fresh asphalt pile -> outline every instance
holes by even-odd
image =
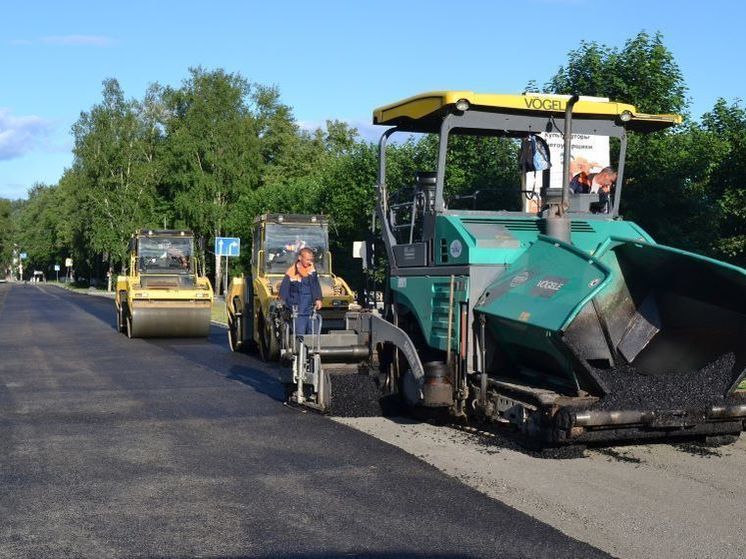
[[[703,412],[710,407],[743,400],[737,396],[728,396],[727,392],[741,371],[735,371],[736,359],[734,353],[726,353],[698,370],[650,375],[642,373],[633,366],[629,365],[608,369],[594,369],[595,373],[608,388],[608,393],[592,406],[591,409],[608,410],[636,410],[645,411],[686,409]]]
[[[381,402],[382,394],[375,377],[367,374],[353,374],[341,372],[335,373],[332,369],[329,373],[331,388],[330,415],[338,417],[376,417],[382,415],[382,409]]]

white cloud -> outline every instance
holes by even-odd
[[[368,121],[357,120],[359,121],[354,121],[348,122],[349,126],[356,128],[361,139],[372,142],[378,142],[382,134],[386,129],[386,127],[375,125]]]
[[[7,160],[19,157],[31,151],[49,136],[53,126],[51,122],[35,115],[21,116],[12,116],[10,109],[0,107],[0,160]]]
[[[368,121],[358,120],[346,120],[345,122],[352,128],[357,129],[359,138],[365,141],[373,142],[377,143],[381,135],[385,129],[385,127],[374,125]],[[326,118],[325,120],[305,121],[297,121],[297,124],[301,130],[313,132],[317,129],[326,130]]]
[[[9,200],[18,199],[22,199],[27,198],[28,191],[30,187],[26,184],[10,183],[5,184],[0,184],[0,198],[11,199]]]
[[[325,121],[296,121],[296,123],[301,130],[309,132],[313,132],[317,129],[325,130]]]

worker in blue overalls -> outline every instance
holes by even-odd
[[[279,297],[288,307],[297,309],[296,328],[296,335],[313,334],[312,313],[322,308],[322,292],[317,272],[314,267],[314,251],[308,247],[304,247],[299,251],[297,260],[287,271],[281,283]]]

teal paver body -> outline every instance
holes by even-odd
[[[700,301],[705,315],[718,304],[709,288],[714,282],[733,299],[743,298],[746,293],[746,270],[685,251],[659,245],[635,223],[616,219],[573,219],[571,223],[571,245],[541,234],[541,219],[525,216],[459,214],[450,212],[435,217],[435,233],[432,247],[435,266],[424,269],[420,275],[411,270],[389,279],[396,306],[414,316],[428,346],[437,350],[447,350],[451,281],[454,289],[451,325],[451,350],[459,347],[460,323],[454,318],[460,303],[468,301],[472,330],[482,314],[486,317],[488,346],[499,348],[499,352],[490,351],[487,366],[520,369],[526,374],[539,370],[542,378],[537,384],[573,393],[589,383],[577,376],[576,356],[566,342],[565,335],[579,315],[593,310],[610,323],[610,329],[628,328],[630,316],[621,311],[627,302],[643,296],[633,292],[635,282],[661,292],[659,305],[690,305],[689,299],[677,301],[676,296]],[[666,276],[675,269],[683,270],[694,279],[686,285],[678,278]],[[583,324],[585,339],[600,338],[603,334]],[[617,343],[624,339],[625,331],[611,331]],[[473,330],[470,334],[472,353],[475,346]],[[498,352],[501,363],[490,361]],[[713,316],[723,318],[719,309]],[[597,358],[608,358],[601,352]]]

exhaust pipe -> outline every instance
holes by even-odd
[[[573,94],[568,101],[566,107],[564,121],[564,149],[563,170],[562,193],[562,216],[569,206],[569,194],[571,150],[572,128],[572,111],[575,104],[579,99],[579,94]]]
[[[556,198],[548,203],[546,222],[546,234],[564,242],[571,243],[571,224],[570,219],[566,216],[566,211],[569,206],[569,178],[571,154],[572,124],[572,111],[575,104],[579,99],[579,94],[574,94],[568,99],[565,112],[564,127],[564,149],[563,174],[561,198],[558,203]]]

